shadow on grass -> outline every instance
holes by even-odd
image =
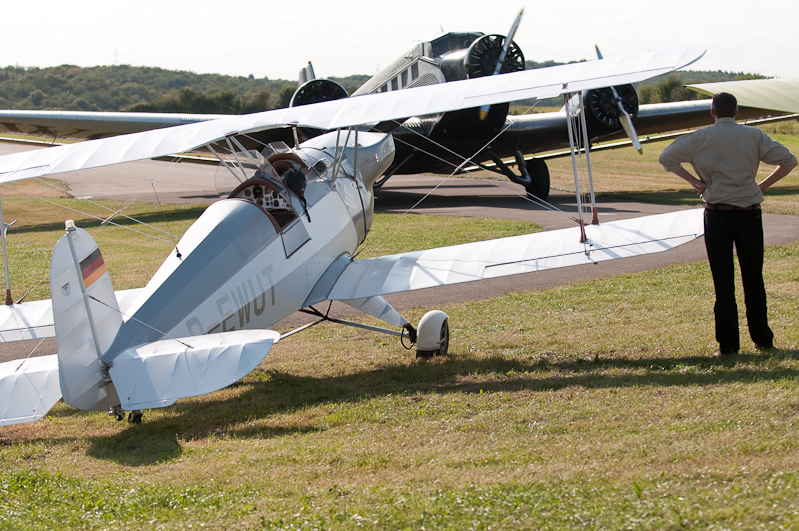
[[[662,204],[679,206],[694,207],[702,206],[703,202],[696,192],[692,190],[658,190],[654,191],[631,191],[609,192],[601,192],[596,196],[606,199],[618,199],[629,200],[638,202]],[[795,186],[777,186],[769,189],[766,195],[777,197],[795,196],[799,195],[799,187]]]
[[[506,211],[543,211],[552,210],[548,206],[527,200],[522,187],[508,182],[502,183],[491,181],[476,185],[470,182],[459,183],[457,179],[448,183],[448,188],[457,192],[459,187],[465,189],[462,194],[441,195],[435,194],[429,196],[413,210],[417,214],[425,214],[427,209],[438,209],[454,209],[461,214],[471,208],[481,209],[481,216],[490,216],[491,208]],[[393,186],[389,188],[378,188],[375,197],[375,213],[402,213],[417,204],[423,195],[422,188],[415,186]],[[563,195],[550,195],[546,202],[560,210],[573,211],[576,207],[576,197],[570,193]],[[498,186],[506,187],[512,191],[518,186],[518,197],[507,195],[486,195],[474,194],[473,190],[479,188],[494,188]],[[624,208],[620,205],[609,205],[605,204],[601,207],[604,214],[621,214],[639,212],[637,208]]]
[[[477,394],[484,392],[555,391],[569,387],[598,388],[700,386],[767,381],[799,378],[799,370],[782,367],[769,367],[771,359],[799,359],[799,350],[782,350],[769,355],[746,354],[727,358],[697,357],[629,359],[619,358],[549,362],[545,360],[527,361],[501,358],[475,359],[461,358],[455,355],[429,362],[422,361],[411,366],[399,365],[342,376],[297,376],[275,371],[265,371],[231,387],[244,390],[236,396],[217,399],[212,394],[196,400],[180,401],[168,409],[171,415],[158,419],[131,426],[116,435],[93,438],[88,454],[95,458],[114,461],[127,466],[139,466],[172,460],[182,455],[180,441],[219,437],[250,438],[268,438],[319,431],[323,428],[307,424],[284,426],[265,426],[262,420],[277,414],[288,414],[319,406],[351,404],[377,397],[425,394]],[[496,378],[474,382],[469,375],[492,376]],[[620,369],[631,373],[619,374]]]
[[[610,192],[602,192],[596,195],[604,199],[617,200],[626,200],[639,202],[679,206],[694,207],[702,206],[703,202],[696,192],[692,190],[666,190],[664,191],[632,191]]]
[[[188,435],[194,438],[191,422],[185,423],[192,418],[175,420],[170,418],[138,425],[131,425],[120,433],[110,436],[92,438],[87,455],[94,458],[113,461],[119,464],[132,467],[149,465],[174,460],[183,455],[183,448],[179,441]],[[250,434],[245,427],[237,436],[242,437],[270,438],[319,430],[307,428],[275,428],[259,429]],[[192,411],[201,424],[207,425],[202,416],[202,411]],[[205,436],[216,435],[221,426],[217,426],[216,431],[201,430]]]
[[[149,224],[166,222],[175,222],[187,220],[196,220],[208,206],[203,205],[192,207],[142,213],[128,213],[130,219],[121,214],[113,217],[113,223],[123,226],[139,226],[139,222]],[[39,223],[32,225],[15,226],[13,230],[17,233],[39,233],[55,231],[63,231],[64,227],[63,221],[55,223]],[[76,223],[79,227],[89,231],[101,227],[101,221],[77,215]],[[108,211],[98,215],[111,215],[111,211]],[[70,217],[68,211],[63,218],[66,219]]]

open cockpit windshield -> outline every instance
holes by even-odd
[[[316,180],[329,178],[330,166],[328,159],[308,160],[307,152],[302,158],[283,142],[274,142],[265,146],[262,150],[232,151],[220,157],[221,161],[216,173],[215,184],[219,197],[247,200],[259,206],[274,219],[278,232],[284,228],[301,214],[306,205],[304,193],[307,184]],[[292,196],[299,198],[299,205],[293,203]]]

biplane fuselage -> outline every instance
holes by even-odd
[[[353,147],[339,148],[340,161],[336,161],[336,134],[320,136],[290,153],[272,155],[259,170],[259,178],[252,178],[236,187],[229,198],[213,203],[188,230],[130,309],[130,315],[104,358],[107,363],[126,347],[167,337],[184,337],[247,329],[264,329],[309,304],[311,293],[330,266],[339,258],[351,256],[367,234],[373,219],[373,196],[371,185],[392,162],[395,153],[391,135],[371,133],[359,136],[358,175],[354,173],[355,151]],[[282,182],[280,174],[293,167],[306,173],[305,202]]]

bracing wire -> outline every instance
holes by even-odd
[[[117,308],[115,308],[101,300],[100,300],[93,296],[86,294],[89,298],[101,304],[125,317],[151,329],[165,337],[172,340],[176,341],[189,348],[193,348],[192,346],[182,341],[178,338],[173,337],[162,331],[132,316],[126,314]]]
[[[101,222],[100,227],[94,232],[94,236],[107,225],[112,225],[160,241],[171,244],[177,249],[174,242],[174,237],[170,230],[166,231],[137,219],[121,213],[126,208],[142,194],[146,186],[141,189],[133,198],[123,204],[119,210],[114,210],[84,197],[80,199],[100,208],[113,213],[105,219],[62,204],[4,185],[0,184],[2,188],[27,196]],[[163,234],[167,234],[172,238],[171,242],[163,238],[116,223],[112,221],[114,217],[121,214],[127,219],[135,223],[145,226]],[[17,304],[22,301],[46,281],[50,278],[48,273],[21,297],[17,300]],[[40,178],[35,178],[38,182],[68,194],[70,192]],[[164,168],[151,183],[154,190],[154,185],[166,172],[168,168]],[[176,157],[171,163],[179,161],[181,157]]]
[[[175,248],[176,254],[178,258],[181,258],[181,255],[178,249],[177,244],[173,235],[167,218],[159,199],[155,188],[154,183],[151,183],[153,188],[153,193],[154,193],[164,220],[166,224],[167,228],[172,239],[173,244]]]
[[[70,211],[101,222],[105,221],[104,219],[92,214],[86,213],[74,208],[69,207],[19,190],[10,188],[4,185],[0,185],[0,187],[13,191],[32,198],[40,200],[44,202]],[[117,223],[110,221],[105,224],[108,225],[112,225],[127,230],[161,241],[168,243],[173,243],[167,240]]]
[[[401,217],[408,214],[415,209],[448,180],[457,173],[461,172],[466,165],[470,163],[472,159],[490,145],[509,128],[511,124],[506,124],[499,132],[469,157],[464,157],[451,149],[431,139],[412,129],[410,131],[462,160],[459,165],[415,146],[416,150],[454,167],[453,171],[441,180],[413,205],[404,211],[401,216],[366,243],[355,253],[354,258],[378,241],[400,221]],[[533,199],[526,194],[515,194],[548,210],[562,214],[571,219],[569,215],[550,203],[537,198]],[[491,181],[496,185],[508,189],[503,182],[500,186],[499,181]],[[538,102],[527,108],[523,114],[527,114]],[[412,145],[395,137],[395,139],[407,145]]]
[[[148,227],[158,232],[168,234],[166,231],[140,220],[124,214],[122,214],[122,209],[118,210],[115,210],[90,199],[85,197],[83,198],[77,198],[97,207],[112,212],[111,216],[103,220],[105,224],[116,215],[121,215],[125,218],[131,221]],[[37,177],[35,180],[43,184],[65,193],[69,194],[69,191],[45,180]]]

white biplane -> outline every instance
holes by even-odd
[[[702,50],[689,49],[628,56],[367,95],[43,149],[0,157],[0,183],[204,149],[216,153],[232,179],[228,197],[211,205],[187,231],[147,286],[115,294],[100,251],[90,235],[69,221],[53,253],[50,274],[51,300],[8,305],[0,310],[0,337],[5,341],[55,336],[58,354],[0,363],[0,426],[39,419],[62,397],[70,406],[91,411],[109,411],[121,421],[127,411],[137,421],[143,409],[165,407],[179,399],[209,393],[232,384],[255,368],[282,336],[268,327],[302,308],[324,318],[313,306],[324,301],[340,301],[390,324],[393,329],[359,325],[416,343],[418,356],[447,353],[449,341],[448,316],[441,311],[430,311],[415,328],[382,298],[386,294],[665,251],[703,235],[702,209],[596,224],[580,222],[575,228],[366,259],[352,258],[369,231],[373,216],[373,185],[392,163],[396,152],[391,134],[359,131],[359,126],[531,98],[570,97],[591,89],[633,83],[689,65],[704,55]],[[287,125],[316,127],[330,131],[298,145],[270,144],[260,151],[243,149],[239,136]],[[228,156],[219,155],[220,146],[228,146]]]

